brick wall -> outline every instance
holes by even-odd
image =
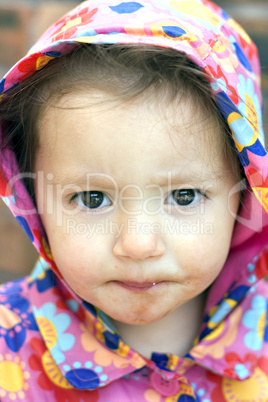
[[[11,65],[17,61],[17,56],[22,57],[25,52],[25,46],[27,46],[28,38],[28,30],[27,23],[31,18],[32,14],[32,10],[27,6],[18,9],[17,7],[4,5],[0,9],[0,27],[1,31],[0,38],[0,63],[6,66]]]
[[[45,30],[48,27],[65,13],[81,2],[79,1],[62,1],[26,0],[22,1],[18,0],[0,0],[0,71],[2,75],[19,59],[25,55],[28,50]]]
[[[2,76],[19,58],[23,57],[30,47],[45,30],[48,27],[70,9],[79,3],[79,1],[35,1],[4,1],[0,0],[0,75]],[[28,274],[31,270],[37,258],[37,253],[21,227],[12,215],[0,198],[0,283]]]
[[[13,64],[21,57],[25,54],[28,49],[49,25],[74,6],[81,1],[72,1],[16,0],[0,0],[0,75],[2,76],[8,69]],[[29,241],[20,227],[4,204],[0,200],[0,282],[20,276],[28,273],[33,265],[37,255]],[[263,91],[265,102],[265,126],[268,127],[268,30],[268,0],[219,0],[215,2],[220,5],[236,19],[245,28],[256,43],[260,51],[263,74]]]

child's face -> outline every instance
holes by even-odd
[[[50,107],[44,114],[39,125],[40,145],[36,162],[36,173],[41,171],[36,188],[37,203],[56,264],[69,285],[81,298],[97,306],[114,319],[131,324],[145,324],[158,320],[204,291],[220,273],[228,254],[236,213],[239,203],[239,193],[228,199],[229,192],[236,183],[235,178],[222,154],[218,130],[212,119],[198,121],[190,105],[181,103],[175,107],[165,105],[165,116],[161,114],[153,99],[146,100],[138,99],[124,105],[89,105],[92,100],[92,92],[67,96],[59,102],[61,109]],[[107,99],[105,94],[95,93],[99,99]],[[42,171],[45,185],[41,185]]]

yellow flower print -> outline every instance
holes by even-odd
[[[261,339],[263,339],[264,335],[265,328],[266,324],[266,312],[263,312],[259,319],[258,326],[258,334]]]
[[[41,69],[47,64],[48,64],[49,61],[53,59],[53,57],[48,56],[44,55],[46,56],[40,56],[36,61],[36,70],[40,70]]]
[[[125,344],[120,340],[119,339],[118,347],[116,350],[116,352],[119,356],[126,357],[128,354],[130,350],[130,347]],[[101,342],[105,344],[105,339],[104,332],[106,332],[106,328],[99,322],[97,322],[96,325],[96,336]]]
[[[207,336],[206,336],[201,344],[194,347],[189,353],[195,358],[202,358],[207,355],[211,355],[214,359],[220,359],[224,356],[225,352],[225,348],[231,345],[235,341],[237,334],[237,326],[241,320],[242,314],[242,309],[238,306],[232,313],[229,317],[229,324],[225,321],[219,325]]]
[[[60,371],[58,367],[52,357],[49,351],[45,351],[45,352],[42,356],[42,364],[44,371],[51,382],[60,387],[66,389],[73,389],[72,385],[67,381]]]
[[[37,324],[44,340],[48,348],[51,352],[57,364],[59,364],[65,361],[65,357],[64,353],[72,348],[75,342],[75,338],[74,335],[65,332],[69,326],[71,321],[70,317],[66,314],[63,313],[57,314],[57,310],[54,303],[49,302],[44,304],[38,309],[35,307],[33,307]]]
[[[44,317],[36,317],[36,320],[41,333],[42,334],[47,345],[50,351],[53,347],[54,347],[57,342],[57,331],[55,327],[51,321]]]
[[[246,116],[250,123],[255,134],[258,135],[261,113],[261,108],[257,94],[254,87],[253,83],[249,78],[247,81],[241,73],[238,77],[240,82],[237,87],[240,96],[242,101],[240,107],[242,114]]]
[[[125,368],[131,365],[138,369],[144,366],[144,360],[136,353],[128,360],[123,357],[128,354],[130,348],[122,342],[121,349],[114,351],[114,352],[110,350],[104,345],[96,339],[91,330],[92,324],[92,318],[87,314],[87,319],[88,325],[80,324],[80,327],[82,331],[81,339],[81,343],[86,352],[94,352],[94,359],[95,363],[101,366],[106,367],[113,364],[118,368]],[[98,325],[102,325],[99,322]]]
[[[228,25],[235,31],[239,33],[244,40],[249,44],[251,43],[251,40],[247,33],[245,31],[234,19],[230,18],[228,21]]]
[[[223,379],[222,390],[224,397],[227,402],[238,401],[249,402],[266,401],[268,393],[268,380],[265,374],[261,369],[257,368],[251,378],[244,381],[230,380],[226,378]]]
[[[256,108],[251,97],[248,93],[245,94],[246,108],[246,114],[247,118],[251,125],[253,129],[253,130],[257,131],[259,126],[259,122],[258,115],[256,109]]]
[[[216,26],[220,24],[220,19],[212,12],[206,7],[198,1],[194,1],[190,2],[185,0],[180,2],[176,1],[170,1],[170,6],[185,14],[198,18],[211,24]]]
[[[42,238],[41,241],[41,243],[46,255],[52,260],[53,260],[53,258],[50,248],[48,244],[44,238]]]
[[[10,354],[6,354],[4,355],[0,355],[0,399],[7,396],[12,401],[21,400],[25,399],[25,391],[27,391],[29,387],[27,381],[30,377],[30,373],[25,370],[25,362],[21,361],[19,356],[15,356],[15,357]]]
[[[168,396],[165,400],[165,402],[176,402],[179,400],[180,396],[190,396],[194,397],[195,396],[194,393],[193,388],[187,384],[182,382],[180,382],[180,386],[179,391],[176,395],[169,397]],[[183,401],[183,398],[182,399]]]

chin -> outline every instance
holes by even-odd
[[[123,315],[115,314],[111,314],[107,313],[107,315],[115,321],[120,322],[124,324],[136,326],[140,326],[147,325],[160,320],[168,313],[162,315],[156,314],[158,315],[154,315],[148,311],[147,311],[145,315],[144,310],[142,314],[133,314],[133,311],[131,315],[130,316],[129,312]]]

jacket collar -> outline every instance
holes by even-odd
[[[111,382],[128,375],[144,367],[159,371],[168,378],[172,378],[184,375],[190,367],[197,364],[218,375],[228,377],[232,379],[245,379],[250,377],[256,368],[260,357],[265,334],[261,321],[265,316],[266,304],[261,283],[252,288],[241,284],[234,285],[221,301],[205,314],[201,332],[194,346],[184,358],[169,354],[153,354],[151,360],[145,358],[125,344],[113,327],[107,316],[93,306],[82,301],[68,289],[62,283],[49,268],[40,261],[30,279],[30,296],[36,321],[47,350],[51,355],[61,373],[76,389],[93,389],[107,385]],[[258,336],[257,342],[250,354],[246,343],[241,343],[241,338],[245,338],[251,332]],[[255,262],[255,270],[250,270],[257,273],[266,258],[267,254],[263,252]],[[254,326],[247,322],[247,317],[253,313],[257,315]]]

